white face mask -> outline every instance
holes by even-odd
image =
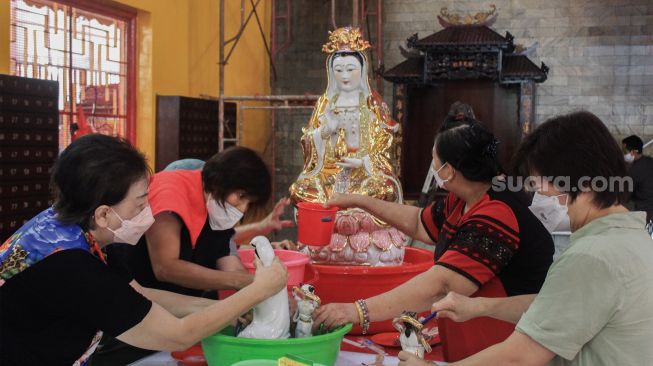
[[[112,210],[121,221],[121,225],[118,229],[114,230],[106,228],[114,234],[114,242],[127,243],[133,245],[137,244],[142,235],[144,234],[155,221],[150,207],[147,206],[137,215],[131,219],[126,220],[122,219],[118,213],[112,208]]]
[[[444,189],[444,184],[450,180],[451,179],[442,179],[439,175],[439,171],[443,169],[448,163],[444,163],[438,170],[433,169],[433,167],[431,164],[431,169],[432,171],[437,184],[440,188]]]
[[[209,219],[210,226],[212,230],[226,230],[232,228],[240,221],[244,214],[234,206],[225,201],[222,206],[210,196],[209,196],[206,203]]]
[[[542,223],[549,232],[560,231],[570,231],[570,222],[568,214],[568,210],[566,202],[564,206],[560,204],[558,197],[562,196],[567,194],[563,194],[556,196],[547,196],[536,192],[534,195],[532,203],[529,208],[533,213]]]
[[[628,153],[624,155],[624,159],[626,163],[632,163],[634,160],[634,156],[630,153]]]

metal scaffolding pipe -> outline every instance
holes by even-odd
[[[224,70],[225,66],[224,53],[224,47],[225,43],[224,40],[225,14],[224,16],[225,8],[224,0],[220,0],[220,14],[219,37],[219,76],[219,147],[219,151],[224,150],[224,98]]]
[[[280,102],[289,101],[315,101],[319,99],[319,95],[271,95],[249,96],[224,96],[223,94],[222,99],[226,101],[282,101]],[[216,100],[220,99],[213,96],[204,95],[200,95],[200,98],[211,100]]]
[[[313,106],[291,106],[281,105],[279,106],[245,106],[241,107],[241,110],[253,110],[257,109],[262,110],[283,110],[304,109],[312,109],[315,107]]]

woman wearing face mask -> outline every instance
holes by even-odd
[[[653,286],[653,244],[644,229],[645,212],[628,212],[623,205],[627,200],[628,186],[593,183],[604,179],[617,182],[627,174],[618,144],[600,119],[588,112],[578,112],[554,118],[542,124],[524,140],[516,156],[516,165],[523,174],[535,177],[537,192],[545,197],[558,197],[567,201],[566,206],[556,206],[555,212],[569,217],[572,232],[571,245],[551,267],[540,293],[535,297],[520,296],[498,299],[469,298],[452,293],[431,307],[441,317],[448,317],[460,321],[479,316],[495,317],[516,323],[516,331],[504,342],[453,365],[586,365],[653,365]],[[401,366],[426,364],[408,355],[400,353]],[[567,178],[570,184],[566,187],[555,185],[556,178]]]
[[[114,259],[126,266],[134,275],[136,280],[144,286],[171,291],[186,295],[201,296],[206,290],[240,289],[251,283],[253,276],[247,272],[239,259],[236,244],[257,235],[265,235],[275,229],[291,225],[291,221],[285,221],[278,219],[289,201],[282,199],[267,218],[257,223],[234,228],[248,209],[265,205],[271,193],[271,178],[266,166],[255,151],[242,147],[234,147],[217,154],[207,161],[201,170],[177,170],[160,172],[154,175],[150,186],[149,201],[156,221],[136,247],[130,248],[123,246],[109,253],[109,260]]]
[[[272,267],[260,268],[253,284],[224,302],[191,297],[142,287],[124,272],[107,264],[103,251],[108,244],[116,241],[134,244],[154,221],[147,201],[149,170],[144,157],[126,141],[103,135],[87,135],[76,140],[61,153],[53,169],[51,183],[54,195],[54,205],[25,224],[0,247],[0,365],[86,365],[104,332],[132,345],[153,350],[175,350],[184,349],[229,324],[254,305],[285,287],[286,271],[278,260]]]
[[[528,209],[528,200],[523,194],[506,191],[493,191],[491,182],[500,170],[496,155],[497,142],[493,135],[477,123],[459,124],[438,134],[433,149],[433,168],[438,185],[450,192],[445,199],[422,210],[416,207],[386,202],[359,195],[337,195],[328,203],[340,207],[360,207],[414,238],[427,243],[435,244],[435,265],[429,270],[389,292],[367,299],[362,299],[353,304],[329,304],[316,310],[315,323],[333,327],[349,322],[361,323],[364,329],[369,322],[391,319],[405,310],[422,312],[430,309],[431,304],[453,290],[467,295],[502,296],[538,293],[552,260],[553,244],[547,231]],[[497,342],[497,332],[507,335],[512,331],[494,323],[476,323],[462,326],[474,327],[466,352],[475,352]],[[456,342],[456,325],[442,322],[440,328],[451,326],[452,342]]]

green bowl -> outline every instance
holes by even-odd
[[[276,360],[287,355],[295,355],[324,365],[331,366],[335,364],[340,349],[340,345],[345,334],[351,330],[352,324],[347,324],[326,334],[304,338],[274,339],[254,339],[233,337],[234,331],[233,327],[229,327],[214,335],[202,340],[202,347],[205,358],[209,366],[231,366],[239,361],[252,360]]]

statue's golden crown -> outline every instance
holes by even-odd
[[[345,52],[361,52],[371,47],[368,41],[363,39],[359,28],[347,27],[343,27],[329,32],[329,38],[326,44],[323,44],[322,51],[326,53]]]

